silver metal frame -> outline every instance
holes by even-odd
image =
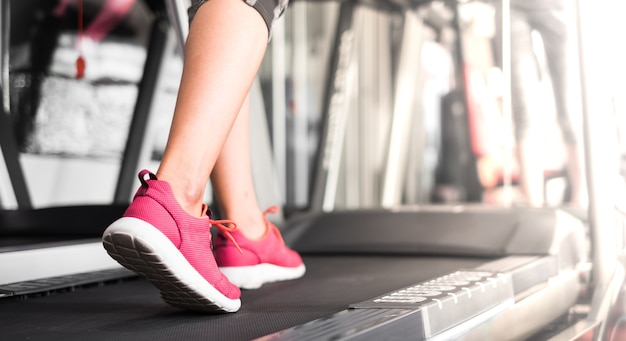
[[[383,180],[381,202],[382,207],[390,208],[403,203],[402,197],[405,189],[407,178],[408,163],[411,158],[409,144],[411,137],[415,132],[411,130],[416,119],[415,97],[420,95],[415,90],[419,88],[419,76],[422,68],[421,57],[423,22],[414,11],[406,11],[404,15],[404,23],[402,41],[400,48],[400,55],[397,68],[391,131],[389,137],[386,162]]]

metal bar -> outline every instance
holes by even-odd
[[[119,204],[128,203],[131,197],[136,174],[152,105],[152,100],[154,96],[166,47],[169,27],[168,22],[164,16],[159,15],[154,21],[142,78],[132,119],[128,135],[126,146],[119,173],[117,185],[114,198],[114,203]]]
[[[1,81],[2,91],[2,97],[4,112],[9,114],[10,110],[10,76],[9,72],[10,38],[11,14],[10,5],[10,1],[6,0],[2,0],[0,11],[3,11],[0,15],[0,23],[2,32],[0,37],[1,41],[1,47],[2,51],[0,54]]]
[[[292,9],[293,23],[291,30],[294,37],[293,41],[292,84],[292,94],[294,103],[290,129],[292,138],[291,143],[292,152],[290,156],[290,175],[294,207],[303,207],[307,204],[309,189],[309,182],[308,127],[308,110],[310,106],[308,102],[308,56],[310,48],[307,35],[307,2],[295,3]],[[283,107],[284,103],[278,103],[274,108]],[[284,82],[284,78],[277,80]]]
[[[406,11],[404,17],[404,28],[396,79],[393,115],[384,176],[381,203],[382,207],[390,207],[400,204],[402,199],[403,181],[406,174],[408,143],[410,139],[409,130],[412,124],[416,92],[418,85],[418,77],[421,66],[421,51],[420,36],[422,32],[422,22],[413,11]]]
[[[314,212],[327,209],[335,204],[329,201],[334,194],[333,187],[329,187],[332,174],[331,166],[336,167],[337,165],[332,163],[341,151],[340,145],[342,141],[336,140],[344,135],[339,124],[348,113],[344,111],[344,104],[348,101],[346,88],[348,79],[348,74],[354,48],[354,36],[352,27],[354,12],[356,4],[351,1],[341,2],[338,18],[338,22],[331,56],[329,72],[327,78],[322,110],[322,133],[316,159],[316,172],[313,179],[310,209]]]
[[[615,181],[618,175],[616,134],[610,134],[615,130],[609,98],[603,88],[602,62],[605,62],[602,54],[606,52],[597,40],[597,32],[607,32],[612,29],[607,25],[603,26],[599,20],[592,22],[593,17],[600,17],[594,10],[603,6],[598,3],[590,4],[586,1],[576,0],[579,66],[583,120],[584,147],[586,158],[586,169],[589,199],[589,217],[591,248],[593,265],[592,276],[593,283],[605,283],[615,270],[617,258],[615,243],[615,210],[616,198]]]
[[[3,111],[0,115],[0,147],[11,184],[14,195],[18,208],[25,209],[30,209],[32,206],[30,197],[24,174],[19,159],[19,151],[11,120],[10,109],[10,100],[9,95],[10,91],[9,74],[10,20],[11,14],[9,1],[1,1],[0,14],[0,26],[1,33],[0,40],[0,59],[2,97],[0,98]]]
[[[189,18],[188,14],[186,10],[189,6],[188,1],[182,0],[166,0],[166,8],[168,16],[169,21],[173,28],[176,33],[177,39],[178,51],[183,56],[185,43],[188,35],[189,30],[189,26],[188,24]]]
[[[287,187],[287,146],[286,141],[287,137],[286,128],[287,114],[286,105],[287,101],[286,96],[286,52],[285,39],[286,33],[285,24],[285,20],[280,20],[274,25],[272,30],[271,55],[271,85],[272,95],[271,100],[272,106],[271,115],[272,119],[271,134],[272,148],[275,161],[281,196],[286,199],[288,205],[295,201],[297,194],[290,192],[296,190]]]
[[[501,36],[502,42],[501,46],[502,62],[502,106],[503,120],[506,127],[511,126],[513,121],[512,114],[512,103],[511,80],[512,75],[511,64],[511,28],[510,21],[511,15],[510,0],[502,0],[502,15],[501,22],[502,28]],[[514,148],[507,139],[506,151],[503,161],[503,180],[504,196],[503,203],[508,206],[513,205],[513,194],[512,181]]]

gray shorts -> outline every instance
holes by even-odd
[[[287,7],[289,0],[243,0],[243,1],[257,10],[264,20],[271,36],[273,24],[281,17]],[[189,9],[189,17],[191,21],[200,6],[210,0],[193,0],[190,8]]]

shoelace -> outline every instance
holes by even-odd
[[[209,217],[209,221],[210,225],[216,227],[225,235],[229,238],[241,253],[244,253],[240,247],[233,237],[230,232],[233,232],[237,230],[237,226],[236,223],[230,220],[216,220],[212,219],[212,213],[206,204],[202,204],[202,215],[206,215]]]
[[[284,241],[280,232],[277,227],[270,222],[267,218],[268,213],[269,214],[274,214],[278,212],[279,211],[279,207],[275,205],[268,207],[264,212],[263,210],[263,215],[266,228],[266,231],[271,229],[275,234],[281,243],[284,244]]]
[[[237,230],[237,226],[233,221],[229,220],[217,220],[209,219],[210,224],[213,226],[217,227],[223,234],[227,236],[230,241],[232,241],[235,246],[236,246],[240,253],[244,253],[240,247],[233,237],[230,232],[233,232]]]
[[[240,253],[243,253],[243,251],[235,240],[231,233],[237,230],[237,226],[235,222],[231,220],[215,220],[211,219],[211,212],[207,209],[206,213],[209,217],[209,221],[211,225],[216,227],[236,246]],[[280,232],[277,227],[270,222],[267,218],[267,214],[274,214],[279,211],[279,207],[275,205],[268,207],[263,213],[263,215],[266,231],[270,230],[275,233],[280,242],[284,245],[284,241]]]

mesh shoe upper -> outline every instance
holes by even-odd
[[[251,266],[261,264],[271,264],[283,267],[294,268],[302,265],[303,263],[299,254],[286,246],[277,227],[265,218],[266,230],[265,234],[260,240],[248,240],[239,230],[231,231],[232,239],[228,238],[223,232],[216,235],[214,242],[214,251],[217,264],[221,267],[230,267]],[[264,215],[278,209],[274,206],[264,212]]]
[[[239,288],[231,283],[218,269],[211,247],[211,235],[210,231],[211,221],[205,204],[201,218],[191,216],[182,209],[174,197],[170,185],[166,182],[157,180],[155,175],[146,171],[141,171],[140,178],[142,185],[137,192],[132,203],[125,213],[123,217],[132,217],[140,219],[154,226],[169,239],[196,271],[225,296],[232,299],[241,297]],[[145,175],[149,175],[149,180],[145,179]]]

